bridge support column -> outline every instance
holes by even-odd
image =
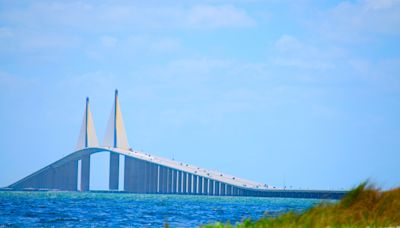
[[[220,193],[220,182],[219,181],[215,181],[215,195],[218,195],[219,197]]]
[[[68,180],[67,185],[68,185],[67,189],[71,191],[77,191],[77,187],[78,173],[78,160],[74,160],[76,161],[71,161],[68,166]]]
[[[132,158],[128,157],[129,156],[124,156],[125,161],[124,166],[124,191],[125,191],[129,192],[133,190],[131,190],[131,182],[130,177],[132,170]]]
[[[200,176],[198,176],[198,189],[199,189],[198,193],[200,194],[204,194],[203,185],[203,180],[204,178]]]
[[[110,151],[110,162],[109,181],[109,190],[118,190],[119,188],[119,154],[111,153]]]
[[[144,163],[143,161],[144,165],[142,173],[143,172],[144,181],[143,185],[144,187],[143,192],[145,193],[149,193],[150,189],[150,175],[149,177],[150,171],[150,163],[146,161]]]
[[[166,168],[166,192],[168,195],[171,191],[171,177],[170,172],[171,174],[171,170],[170,168]]]
[[[210,195],[214,195],[214,189],[215,181],[211,180],[208,180],[209,191],[208,194]]]
[[[176,170],[176,193],[179,194],[181,193],[181,187],[182,183],[181,180],[182,182],[180,171],[178,170]]]
[[[148,164],[150,168],[149,171],[149,193],[156,193],[157,191],[157,166],[155,164],[151,163]]]
[[[166,193],[166,188],[167,190],[166,185],[167,184],[166,181],[167,178],[166,173],[166,168],[164,166],[160,166],[159,171],[159,193],[163,193],[162,194]]]
[[[177,192],[177,181],[176,176],[177,178],[177,172],[174,168],[172,171],[172,189],[171,193],[174,194],[178,193]]]
[[[193,178],[193,194],[198,194],[198,177],[195,175],[194,174],[192,180]]]
[[[208,191],[209,187],[208,186],[209,182],[207,178],[203,178],[203,183],[204,187],[203,185],[204,190],[203,193],[204,195],[208,195]]]
[[[134,173],[136,187],[137,191],[135,192],[140,193],[145,193],[145,163],[147,162],[140,160],[136,159],[135,162],[136,160],[135,175]]]
[[[187,194],[187,174],[186,172],[182,172],[182,179],[183,185],[183,189],[182,193],[185,194]]]
[[[226,194],[226,184],[225,183],[221,183],[221,190],[220,195],[225,196]]]
[[[227,185],[226,195],[231,196],[232,194],[232,186],[231,185]]]
[[[90,181],[90,155],[85,155],[87,156],[83,156],[81,160],[81,177],[80,190],[83,191],[89,191]]]
[[[188,180],[187,181],[188,189],[187,193],[190,194],[192,193],[192,174],[188,173]]]

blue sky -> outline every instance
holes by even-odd
[[[400,134],[400,0],[323,1],[225,0],[201,1],[23,1],[0,0],[0,186],[5,186],[74,151],[82,119],[86,95],[90,97],[97,133],[102,142],[113,99],[114,88],[120,90],[120,102],[130,144],[136,149],[276,186],[286,185],[295,188],[317,188],[332,189],[349,188],[368,178],[385,188],[399,186]],[[105,188],[107,155],[94,156],[92,187]]]

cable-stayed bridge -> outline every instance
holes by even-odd
[[[123,176],[123,192],[154,194],[178,194],[201,195],[230,196],[288,197],[299,198],[324,198],[337,199],[342,197],[347,192],[343,191],[313,190],[297,190],[279,189],[262,184],[191,165],[133,150],[129,146],[118,99],[118,93],[116,89],[114,102],[108,125],[104,142],[101,147],[98,142],[90,108],[88,97],[86,101],[86,105],[81,129],[77,144],[76,151],[24,178],[7,187],[16,190],[51,190],[90,191],[90,173],[91,155],[97,153],[110,153],[109,174],[109,190],[116,191],[120,188],[119,183],[120,159],[124,159]]]

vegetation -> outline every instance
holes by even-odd
[[[275,218],[263,218],[257,221],[247,220],[240,224],[234,225],[218,223],[211,225],[206,225],[205,228],[218,227],[391,227],[400,225],[400,187],[384,192],[365,182],[349,192],[342,200],[337,203],[324,203],[309,209],[302,213],[290,212]]]

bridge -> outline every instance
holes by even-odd
[[[129,147],[128,141],[119,104],[118,92],[116,89],[114,102],[106,133],[104,143],[101,147],[98,142],[89,104],[89,98],[86,99],[86,105],[80,133],[76,147],[76,151],[12,184],[8,188],[14,190],[51,190],[74,191],[90,191],[90,175],[91,155],[98,153],[109,153],[109,191],[119,191],[120,160],[124,158],[123,177],[123,192],[150,194],[176,194],[199,195],[228,196],[286,197],[297,198],[316,198],[339,199],[346,193],[345,191],[311,190],[295,190],[281,189],[214,171],[134,150]]]

